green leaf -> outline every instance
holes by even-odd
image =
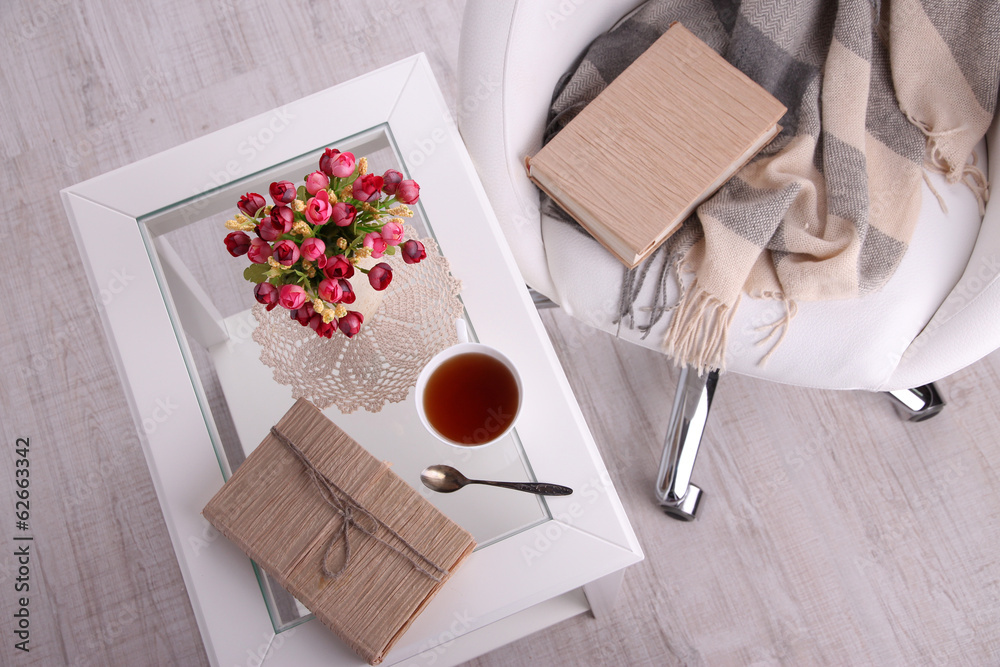
[[[385,251],[384,251],[386,255],[394,255],[396,252],[396,246],[388,246]]]
[[[306,186],[302,185],[297,188],[297,198],[302,200],[304,202],[308,200],[309,196]]]
[[[254,263],[247,267],[244,271],[243,275],[245,279],[256,284],[260,284],[266,280],[266,275],[270,268],[267,264],[258,264]]]

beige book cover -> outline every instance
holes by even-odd
[[[377,664],[476,545],[473,538],[327,418],[306,399],[298,400],[266,437],[205,507],[202,515],[369,663]]]
[[[526,161],[530,179],[626,265],[633,268],[673,233],[700,203],[707,199],[781,130],[777,123],[787,109],[776,99],[682,26],[674,24],[535,155]]]

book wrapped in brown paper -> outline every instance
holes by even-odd
[[[309,402],[300,398],[202,511],[208,521],[252,558],[366,661],[377,665],[456,568],[476,547],[471,535],[441,513],[380,461],[374,458]]]
[[[778,122],[787,109],[777,99],[729,63],[679,23],[674,23],[656,42],[617,77],[526,164],[531,180],[629,268],[649,256],[702,203],[781,131]]]

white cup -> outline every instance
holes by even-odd
[[[520,376],[512,361],[505,355],[493,347],[479,343],[469,342],[465,319],[458,319],[456,324],[459,343],[449,347],[435,355],[422,370],[417,379],[415,391],[417,411],[422,424],[433,435],[446,444],[463,449],[476,449],[492,444],[506,436],[513,428],[520,414],[523,403],[523,388]],[[488,413],[483,420],[483,425],[473,433],[474,442],[458,442],[443,435],[429,421],[425,408],[425,392],[428,381],[437,369],[445,362],[457,356],[468,353],[479,353],[500,361],[512,374],[517,386],[518,404],[513,416],[505,427],[501,428],[502,423]]]

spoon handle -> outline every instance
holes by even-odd
[[[568,487],[560,485],[545,483],[506,482],[479,480],[470,480],[470,483],[488,485],[512,489],[547,496],[564,496],[572,494],[573,490]]]

